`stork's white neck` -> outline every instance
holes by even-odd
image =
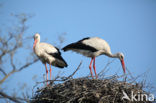
[[[38,45],[40,43],[40,39],[37,39],[36,45]]]
[[[36,39],[34,42],[33,49],[34,49],[38,46],[40,42],[40,38]]]
[[[106,55],[113,58],[119,58],[119,53],[111,54],[113,53],[107,53]]]

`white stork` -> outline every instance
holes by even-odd
[[[38,33],[34,35],[34,40],[33,49],[35,53],[45,66],[46,70],[47,81],[48,79],[48,71],[46,63],[48,63],[50,67],[50,80],[51,78],[51,65],[61,68],[67,67],[67,63],[65,61],[61,56],[61,54],[58,48],[46,43],[40,43],[40,36]],[[48,86],[48,83],[47,84]]]
[[[124,57],[123,53],[120,53],[112,54],[110,48],[109,44],[104,40],[100,38],[96,37],[91,37],[93,38],[88,37],[86,38],[85,38],[74,43],[72,43],[64,47],[63,50],[66,51],[70,50],[74,51],[78,53],[80,53],[85,56],[90,57],[91,57],[91,61],[89,67],[92,78],[93,78],[92,68],[91,66],[93,61],[93,66],[96,77],[97,78],[95,63],[95,58],[98,56],[103,54],[110,57],[114,58],[118,58],[121,62],[124,73],[126,72],[125,70]]]

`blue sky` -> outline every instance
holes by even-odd
[[[10,13],[18,14],[23,13],[34,15],[27,23],[27,25],[29,28],[26,33],[26,36],[31,36],[38,32],[41,36],[41,41],[53,44],[58,42],[57,38],[59,34],[66,32],[66,40],[63,45],[64,46],[68,44],[79,40],[85,37],[94,37],[96,36],[104,39],[108,42],[111,47],[112,53],[123,52],[125,56],[125,62],[126,66],[131,72],[135,76],[143,73],[148,71],[147,77],[147,81],[151,83],[155,86],[156,84],[156,77],[155,75],[156,71],[155,67],[156,55],[156,47],[154,46],[156,43],[156,1],[154,0],[65,0],[14,0],[1,0],[2,7],[0,9],[0,14],[1,27],[9,25],[11,20]],[[76,77],[80,77],[88,75],[89,71],[88,66],[89,66],[90,58],[84,57],[82,55],[71,52],[65,52],[61,51],[62,55],[69,65],[68,68],[60,69],[53,67],[52,74],[54,78],[58,72],[62,72],[62,75],[68,75],[75,70],[81,60],[83,61],[81,68],[75,76]],[[35,83],[32,79],[33,75],[37,75],[37,81],[42,81],[43,75],[45,71],[44,65],[40,62],[37,63],[24,70],[20,73],[14,75],[7,80],[10,81],[4,85],[10,89],[10,84],[12,83],[16,84],[12,86],[12,90],[17,84],[20,85],[23,83],[27,83],[30,91]],[[96,58],[97,73],[101,71],[107,63],[109,61],[114,60],[105,56],[100,56]],[[119,60],[115,60],[110,66],[110,70],[107,75],[111,75],[118,71],[119,75],[123,73],[121,65]],[[32,41],[29,43],[32,48],[33,42],[33,38]],[[21,51],[21,55],[25,52]]]

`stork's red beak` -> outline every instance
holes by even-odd
[[[37,40],[35,40],[33,46],[33,50],[35,46],[36,46]]]
[[[124,59],[122,59],[121,62],[124,73],[126,73],[125,62],[124,64]]]

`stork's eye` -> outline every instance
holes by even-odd
[[[121,54],[120,58],[123,59],[123,56]]]

